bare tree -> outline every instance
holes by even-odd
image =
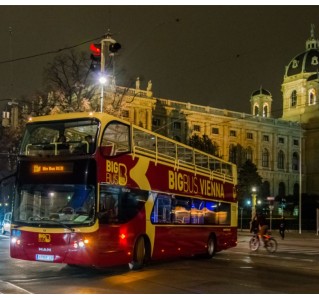
[[[44,79],[47,86],[46,91],[54,91],[54,97],[56,94],[58,98],[63,95],[68,106],[73,108],[76,112],[80,108],[82,99],[86,99],[91,100],[97,92],[97,86],[94,81],[94,77],[90,68],[91,63],[86,52],[77,53],[73,49],[63,54],[56,56],[52,62],[44,69]]]

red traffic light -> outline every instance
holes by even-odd
[[[96,56],[101,56],[101,44],[92,44],[94,43],[90,44],[90,49],[93,55]]]

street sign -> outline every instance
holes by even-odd
[[[276,198],[273,197],[267,197],[267,200],[272,201]]]

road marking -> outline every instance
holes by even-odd
[[[245,255],[254,256],[258,256],[262,257],[275,258],[289,260],[296,260],[308,262],[314,262],[317,260],[310,259],[306,259],[293,257],[287,256],[277,256],[274,254],[270,254],[266,252],[263,253],[259,252],[251,252],[247,251],[247,252],[240,251],[235,251],[230,253],[235,254]],[[213,258],[216,259],[216,258],[217,257]],[[220,257],[219,259],[221,259]]]
[[[32,293],[20,287],[9,282],[3,281],[0,280],[0,294],[32,294]]]

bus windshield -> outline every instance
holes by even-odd
[[[74,226],[84,224],[88,225],[94,221],[96,203],[95,194],[95,187],[80,184],[70,185],[46,184],[36,185],[26,184],[17,189],[15,200],[15,206],[14,221],[18,223],[20,222],[27,225],[45,224],[46,226],[51,224],[55,226],[58,222],[62,225]]]
[[[93,153],[95,150],[95,145],[98,127],[99,127],[99,122],[95,119],[79,119],[77,120],[69,120],[31,123],[26,125],[26,129],[20,150],[20,155],[31,156],[44,156],[84,154]]]

